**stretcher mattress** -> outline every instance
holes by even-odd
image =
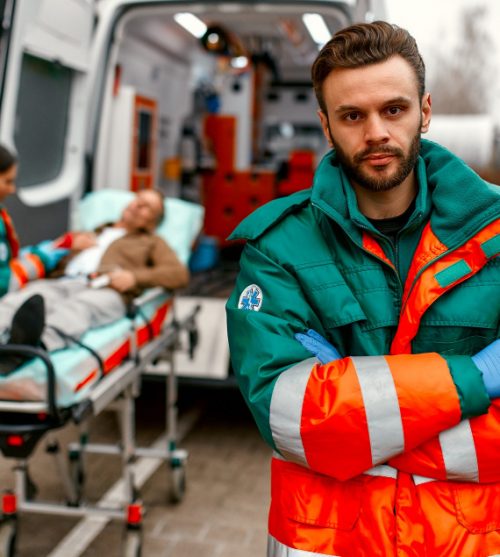
[[[172,304],[172,299],[166,294],[146,304],[142,309],[143,316],[138,316],[133,320],[125,317],[109,325],[90,330],[80,339],[83,344],[97,351],[103,361],[105,373],[109,373],[131,353],[131,335],[135,334],[135,341],[138,347],[143,346],[150,338],[151,328],[155,335],[158,334]],[[51,357],[56,375],[56,399],[58,407],[65,408],[84,400],[102,374],[96,358],[88,350],[77,345],[73,345],[65,349],[52,352]],[[26,363],[8,376],[0,378],[0,399],[20,401],[42,401],[46,399],[46,388],[47,373],[45,365],[38,359]],[[149,326],[145,323],[145,317],[149,322]]]

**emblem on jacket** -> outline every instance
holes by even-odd
[[[253,311],[259,311],[262,305],[263,296],[262,291],[260,287],[254,284],[252,284],[245,288],[240,296],[238,304],[238,308],[241,309]]]
[[[6,261],[8,258],[8,251],[7,247],[4,243],[0,243],[0,261]]]

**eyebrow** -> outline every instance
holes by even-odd
[[[411,100],[407,97],[399,96],[394,98],[390,99],[383,103],[383,106],[387,106],[397,104],[405,104],[407,105],[411,103]],[[341,105],[333,111],[338,114],[351,111],[358,111],[363,110],[359,106],[351,105]]]

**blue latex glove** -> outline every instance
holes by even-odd
[[[68,254],[70,250],[66,248],[55,247],[52,240],[46,240],[32,247],[31,251],[36,254],[38,253],[42,257],[47,271],[49,272],[55,268],[58,263],[64,256]]]
[[[318,333],[310,328],[306,334],[298,333],[293,336],[301,343],[303,347],[314,355],[323,364],[342,358],[337,349]]]
[[[489,397],[493,399],[500,397],[500,339],[497,339],[475,355],[471,357],[478,369],[479,368],[483,375],[483,380]]]

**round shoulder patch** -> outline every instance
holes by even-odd
[[[9,255],[7,247],[4,243],[0,243],[0,261],[5,262],[8,260]]]
[[[239,300],[238,304],[238,308],[241,309],[253,311],[259,311],[262,305],[263,297],[262,291],[260,287],[254,284],[253,284],[246,287],[241,294]]]

